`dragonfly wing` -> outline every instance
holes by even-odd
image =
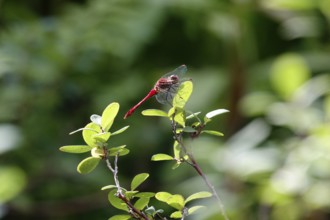
[[[167,94],[165,93],[163,93],[159,92],[156,96],[157,101],[162,104],[168,104],[167,98]]]
[[[173,99],[179,88],[180,84],[181,83],[179,83],[171,85],[171,87],[158,91],[157,95],[156,96],[157,101],[162,104],[168,104],[172,105],[172,103]]]
[[[180,77],[178,78],[182,78],[182,77],[187,71],[187,67],[186,65],[182,65],[178,67],[172,71],[165,74],[162,78],[166,78],[172,75],[176,75]]]

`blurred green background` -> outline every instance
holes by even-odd
[[[106,192],[100,191],[100,187],[113,183],[111,174],[104,164],[88,175],[78,175],[76,165],[88,155],[71,155],[60,152],[58,148],[63,145],[84,143],[79,133],[69,137],[68,133],[87,124],[92,113],[99,114],[110,102],[117,101],[122,105],[112,130],[130,125],[130,130],[111,139],[111,146],[126,144],[132,152],[119,161],[121,183],[125,186],[137,173],[148,172],[152,175],[140,189],[147,191],[165,191],[187,195],[207,189],[204,183],[188,165],[172,171],[170,162],[150,162],[151,156],[156,153],[171,153],[172,147],[171,127],[167,120],[141,116],[140,111],[144,108],[168,108],[151,99],[129,119],[123,120],[123,116],[128,109],[146,95],[158,77],[182,64],[186,64],[189,70],[187,76],[193,78],[194,90],[187,109],[205,112],[225,107],[230,113],[217,117],[208,128],[221,131],[225,134],[224,139],[205,135],[191,143],[198,160],[218,191],[231,219],[291,220],[300,219],[322,220],[330,218],[330,0],[322,0],[129,0],[1,0],[0,6],[0,219],[107,219],[118,212],[108,204]],[[222,219],[212,199],[204,201],[208,208],[189,219]]]

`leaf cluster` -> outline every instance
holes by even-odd
[[[149,116],[164,117],[171,121],[174,134],[175,141],[173,145],[173,156],[166,154],[156,154],[152,156],[152,161],[173,160],[177,162],[172,168],[177,168],[182,162],[186,161],[190,163],[191,156],[187,150],[183,145],[182,147],[181,139],[183,134],[187,134],[192,138],[197,138],[199,135],[204,133],[217,136],[223,136],[223,133],[213,130],[206,130],[205,128],[208,123],[212,121],[212,118],[221,114],[228,112],[228,110],[224,109],[217,109],[207,113],[202,119],[198,116],[202,113],[200,112],[191,113],[187,114],[187,112],[184,108],[193,90],[193,85],[192,81],[184,81],[180,86],[179,90],[175,96],[173,100],[172,107],[167,112],[157,109],[148,109],[141,112],[145,116]]]
[[[101,116],[94,114],[90,117],[92,121],[84,127],[70,133],[72,134],[82,130],[82,136],[86,144],[87,145],[68,145],[60,147],[61,151],[69,153],[81,153],[90,152],[91,156],[84,159],[78,164],[77,171],[82,174],[87,174],[91,172],[96,168],[100,161],[100,160],[105,159],[109,156],[123,156],[129,153],[129,151],[126,147],[126,145],[124,145],[113,147],[108,147],[108,143],[107,143],[111,136],[117,135],[125,131],[130,126],[126,126],[114,132],[109,131],[119,110],[119,103],[111,103],[106,107]]]
[[[91,156],[84,159],[78,164],[77,171],[82,174],[87,174],[93,171],[97,166],[101,160],[105,160],[109,169],[113,173],[114,183],[103,187],[102,190],[110,190],[108,194],[108,199],[111,205],[118,210],[125,211],[126,214],[112,216],[109,220],[146,219],[167,219],[162,217],[163,209],[157,209],[153,206],[148,204],[153,197],[175,209],[175,211],[170,214],[170,218],[179,219],[183,219],[188,216],[203,208],[203,206],[197,205],[188,207],[187,204],[192,201],[198,199],[206,198],[216,194],[204,191],[195,193],[189,196],[185,199],[183,195],[177,194],[172,194],[164,191],[155,193],[151,192],[140,192],[137,188],[149,177],[149,173],[141,173],[135,176],[132,180],[129,189],[121,186],[118,177],[118,158],[128,154],[129,152],[125,145],[113,147],[108,144],[110,137],[124,132],[129,126],[126,126],[112,133],[110,129],[119,110],[119,103],[111,103],[106,107],[101,116],[96,114],[91,115],[90,122],[84,127],[70,133],[72,134],[81,131],[86,145],[69,145],[60,147],[61,151],[69,153],[81,153],[90,152]],[[204,130],[205,125],[210,122],[213,117],[228,111],[221,108],[207,113],[202,120],[199,118],[200,112],[196,113],[190,113],[187,117],[185,107],[193,89],[193,82],[190,80],[182,83],[173,99],[172,106],[168,112],[157,110],[146,110],[141,113],[147,116],[154,116],[167,117],[171,122],[175,139],[173,147],[174,151],[174,156],[163,154],[156,154],[150,159],[154,161],[169,160],[174,160],[176,163],[173,168],[178,167],[182,162],[186,162],[198,168],[198,165],[183,143],[182,138],[183,134],[187,133],[190,137],[195,138],[204,133],[220,136],[224,135],[220,132],[209,130]],[[109,160],[114,157],[113,161]]]

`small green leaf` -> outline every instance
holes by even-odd
[[[149,177],[149,174],[147,173],[143,173],[136,175],[133,179],[131,183],[131,190],[134,190],[141,184]]]
[[[108,185],[103,187],[102,186],[101,190],[105,190],[117,188],[117,186],[115,185]]]
[[[173,212],[170,216],[171,218],[175,218],[176,219],[182,218],[182,214],[181,211],[177,211]]]
[[[180,108],[184,108],[184,107],[190,96],[193,90],[193,85],[192,81],[188,80],[190,81],[186,81],[181,84],[178,91],[173,100],[173,106],[176,107]]]
[[[110,104],[105,108],[105,109],[102,114],[102,119],[101,124],[104,131],[109,131],[119,110],[119,104],[115,102],[114,102]]]
[[[218,109],[214,110],[210,112],[209,112],[204,116],[209,119],[210,119],[218,115],[223,114],[229,112],[228,110],[224,109]]]
[[[220,132],[212,130],[204,130],[200,133],[205,133],[217,136],[224,136],[224,134]]]
[[[155,198],[160,201],[163,202],[167,203],[168,198],[172,196],[173,195],[167,192],[159,192],[155,194]]]
[[[199,127],[201,124],[201,122],[195,122],[190,126],[193,127]]]
[[[180,160],[181,156],[181,148],[178,142],[176,140],[173,145],[173,148],[174,156],[176,160]]]
[[[195,112],[197,113],[193,113],[186,117],[186,119],[190,119],[195,118],[202,112]]]
[[[175,107],[171,107],[173,108],[170,108],[167,114],[167,117],[171,118],[169,119],[172,120],[172,117],[175,112],[176,108]]]
[[[140,210],[144,209],[148,204],[150,200],[150,198],[149,198],[144,197],[140,198],[135,202],[134,207],[135,207]]]
[[[167,202],[166,203],[174,208],[178,210],[182,210],[184,207],[184,199],[182,195],[176,194],[168,198]]]
[[[98,147],[96,139],[94,137],[95,134],[101,133],[101,131],[100,127],[96,124],[92,122],[88,124],[83,128],[82,134],[83,138],[87,145],[88,145],[93,148],[94,147]]]
[[[153,116],[164,117],[168,117],[167,113],[161,110],[157,109],[146,109],[148,110],[144,110],[142,111],[142,115],[147,116]]]
[[[59,148],[59,150],[67,153],[84,153],[90,151],[91,151],[92,148],[90,146],[86,145],[66,145],[68,146],[63,146]]]
[[[84,129],[85,128],[80,128],[76,130],[69,133],[69,135],[75,134],[76,133],[80,131],[83,131]]]
[[[114,215],[116,216],[112,216],[112,217],[108,219],[111,220],[129,220],[133,218],[129,215]]]
[[[125,193],[125,197],[129,199],[129,200],[135,197],[135,195],[139,192],[137,191],[126,191]]]
[[[191,201],[196,199],[200,199],[210,197],[213,195],[211,193],[206,191],[201,191],[203,192],[199,192],[191,195],[185,200],[185,204]]]
[[[108,150],[109,156],[116,156],[118,154],[119,156],[123,156],[128,154],[130,151],[124,147],[126,147],[126,145],[120,145],[122,146],[114,147],[113,147]]]
[[[175,113],[174,120],[176,122],[183,127],[185,127],[186,118],[185,115],[185,111],[183,109],[179,108],[177,108]]]
[[[126,204],[120,199],[116,196],[117,194],[117,189],[113,189],[115,190],[110,191],[108,195],[108,199],[112,206],[118,209],[123,210],[127,212],[129,211]]]
[[[186,118],[185,117],[185,113],[184,109],[176,107],[172,107],[168,112],[168,116],[170,119],[171,121],[173,118],[173,114],[175,114],[174,117],[174,121],[181,125],[183,127],[185,126],[185,122]]]
[[[154,161],[158,161],[169,160],[173,160],[175,159],[171,156],[166,154],[156,154],[152,156],[151,160]]]
[[[194,206],[188,209],[188,214],[190,214],[188,215],[193,214],[197,211],[201,209],[205,208],[205,206]]]
[[[189,133],[193,133],[197,131],[193,128],[189,126],[187,126],[183,128],[183,132]]]
[[[109,132],[102,132],[104,133],[99,133],[92,136],[95,140],[100,142],[103,143],[107,142],[111,135],[111,133]]]
[[[135,197],[140,197],[143,198],[141,197],[150,198],[155,196],[155,193],[151,192],[140,192],[136,194]]]
[[[158,192],[157,194],[156,192],[155,198],[160,201],[164,202],[173,207],[177,209],[178,210],[182,210],[184,206],[184,199],[181,195],[177,194],[173,195],[167,192]]]
[[[178,163],[175,163],[172,167],[173,170],[177,168],[181,165],[181,162],[179,161],[176,162]]]
[[[87,174],[94,170],[100,161],[102,159],[93,157],[89,157],[85,159],[78,164],[77,171],[82,174]]]
[[[161,209],[156,210],[154,207],[155,206],[150,206],[144,210],[146,214],[153,216],[154,216],[158,213],[162,213],[165,211]]]
[[[105,154],[104,150],[102,148],[96,147],[92,149],[91,152],[92,157],[97,158],[104,158]]]
[[[123,132],[129,128],[129,126],[126,126],[112,133],[112,136],[115,135],[119,134]]]
[[[130,150],[125,148],[126,149],[122,149],[115,151],[117,152],[112,152],[112,150],[110,154],[109,152],[109,156],[116,156],[116,155],[120,156],[124,156],[128,154],[129,154]]]
[[[156,213],[156,209],[152,206],[148,207],[146,210],[145,208],[145,212],[146,214],[154,216]]]

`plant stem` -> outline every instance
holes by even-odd
[[[119,155],[117,154],[115,157],[114,162],[114,166],[113,168],[110,161],[108,155],[105,155],[105,158],[107,166],[109,169],[113,174],[114,179],[116,187],[117,187],[117,197],[123,201],[127,206],[130,211],[131,215],[135,218],[141,218],[145,220],[150,220],[147,215],[142,212],[134,207],[134,206],[125,196],[122,191],[122,188],[121,188],[118,176],[118,159]]]
[[[194,158],[192,154],[189,154],[189,158],[191,161],[191,165],[202,178],[208,187],[211,191],[216,200],[217,200],[221,213],[223,216],[225,220],[229,220],[229,219],[225,210],[225,208],[221,199],[220,198],[220,197],[216,191],[214,186],[211,183],[207,177],[203,172],[197,162]]]
[[[177,132],[177,125],[174,119],[175,114],[174,112],[172,119],[172,127],[174,138],[178,143],[183,151],[188,157],[188,160],[184,160],[190,165],[191,165],[202,178],[212,193],[214,198],[216,199],[220,209],[220,211],[223,216],[225,220],[229,220],[228,216],[225,210],[223,203],[215,189],[215,188],[204,173],[191,152],[188,152],[187,148],[184,144],[182,138],[182,132],[178,133]]]

